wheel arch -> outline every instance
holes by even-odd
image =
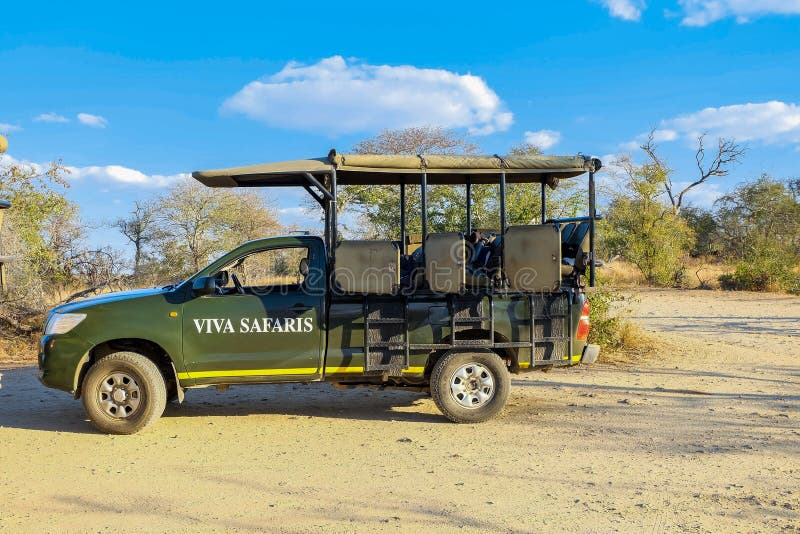
[[[174,362],[171,356],[157,343],[150,340],[139,338],[118,338],[101,342],[93,347],[83,359],[83,363],[76,375],[74,390],[76,399],[81,397],[83,381],[88,370],[95,362],[104,357],[115,352],[126,351],[138,353],[152,361],[156,364],[162,375],[166,384],[168,398],[175,395],[181,403],[183,399],[183,390],[180,386]]]
[[[459,347],[458,346],[448,349],[441,349],[431,352],[426,363],[424,373],[426,377],[429,377],[436,362],[443,356],[449,352],[454,350],[467,351],[478,349],[487,349],[496,353],[504,360],[509,371],[514,374],[518,374],[520,371],[518,350],[514,348],[496,348],[484,346],[467,346]],[[457,332],[459,339],[488,339],[490,331],[486,329],[470,329]],[[511,342],[509,338],[500,332],[494,331],[492,337],[495,343],[506,343]],[[451,343],[451,336],[445,336],[438,343]]]

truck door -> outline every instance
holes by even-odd
[[[326,277],[317,271],[324,270],[325,261],[321,243],[314,238],[299,240],[291,246],[270,246],[245,252],[210,275],[219,277],[220,285],[216,294],[195,297],[183,305],[183,354],[188,377],[200,383],[221,383],[307,380],[321,377]]]

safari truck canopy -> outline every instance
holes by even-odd
[[[337,154],[333,150],[328,158],[304,159],[231,168],[193,172],[193,177],[209,187],[258,187],[303,186],[309,184],[303,174],[326,174],[336,170],[338,185],[380,185],[421,184],[422,174],[427,174],[427,185],[444,184],[453,185],[478,184],[498,184],[498,173],[505,173],[507,183],[544,183],[556,185],[558,180],[576,177],[585,173],[599,170],[600,160],[579,156],[534,156],[502,158],[498,156],[406,155],[359,155]]]

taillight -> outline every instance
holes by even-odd
[[[579,319],[576,337],[577,340],[587,340],[590,328],[590,304],[588,298],[584,304],[581,310],[581,314]]]

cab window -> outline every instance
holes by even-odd
[[[306,268],[309,256],[309,247],[285,247],[257,251],[236,259],[220,269],[220,271],[227,271],[229,276],[226,284],[220,287],[226,293],[235,292],[235,285],[232,274],[236,276],[244,288],[250,292],[254,292],[259,289],[286,288],[299,287],[303,282],[307,273]]]

